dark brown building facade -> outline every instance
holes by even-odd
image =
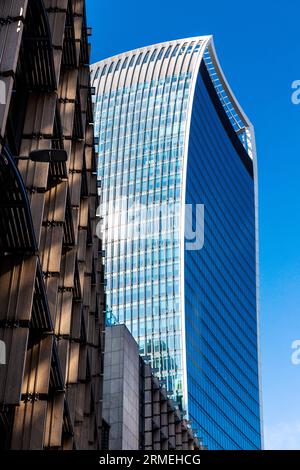
[[[104,330],[104,295],[101,241],[96,237],[96,210],[98,206],[96,165],[97,157],[94,150],[93,115],[89,68],[89,47],[84,0],[0,0],[0,290],[0,335],[2,358],[0,362],[0,447],[16,449],[99,449],[101,441]],[[51,149],[57,151],[41,153],[33,151]]]

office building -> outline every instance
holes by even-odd
[[[103,245],[106,253],[105,281],[107,285],[106,314],[127,325],[139,345],[141,355],[150,357],[153,368],[210,449],[260,449],[262,444],[260,382],[258,280],[258,211],[256,151],[253,127],[233,95],[219,64],[211,36],[177,40],[145,47],[117,55],[97,63],[92,68],[92,84],[96,88],[95,109],[95,131],[99,139],[99,185],[101,189]],[[238,61],[232,50],[234,69],[238,74]]]
[[[187,421],[182,418],[178,405],[168,396],[166,388],[161,385],[158,378],[154,377],[150,366],[139,355],[139,348],[125,324],[106,327],[106,335],[104,369],[103,419],[106,424],[106,444],[102,447],[111,450],[190,450],[203,449],[201,440],[197,438]]]

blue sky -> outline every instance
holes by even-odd
[[[218,55],[223,69],[234,92],[256,129],[259,164],[261,301],[261,331],[265,448],[300,449],[300,367],[291,364],[292,342],[300,337],[300,105],[291,105],[291,85],[294,80],[300,80],[300,40],[299,29],[300,5],[299,0],[291,0],[287,2],[253,0],[247,3],[234,0],[207,2],[196,0],[153,0],[149,3],[136,0],[88,0],[88,22],[93,28],[92,47],[92,58],[94,62],[115,54],[142,46],[173,39],[200,35],[213,34]]]

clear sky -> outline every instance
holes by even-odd
[[[88,24],[93,27],[92,46],[92,62],[97,61],[124,51],[147,45],[174,39],[202,35],[213,34],[218,55],[223,69],[234,92],[256,129],[259,165],[260,233],[261,303],[261,332],[265,449],[300,449],[300,365],[291,365],[291,343],[300,337],[300,107],[291,103],[292,82],[300,79],[300,36],[299,32],[300,0],[290,0],[286,2],[279,0],[254,0],[250,2],[215,0],[211,2],[198,0],[154,0],[147,2],[136,0],[88,0]]]

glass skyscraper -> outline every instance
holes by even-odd
[[[99,182],[102,206],[101,211],[103,240],[106,253],[106,316],[126,324],[139,344],[141,354],[149,358],[155,372],[187,413],[192,425],[209,449],[258,449],[262,446],[259,349],[257,183],[255,144],[252,126],[234,97],[222,72],[214,49],[212,36],[171,41],[127,52],[102,61],[92,66],[92,78],[95,89],[95,131],[99,138]]]

